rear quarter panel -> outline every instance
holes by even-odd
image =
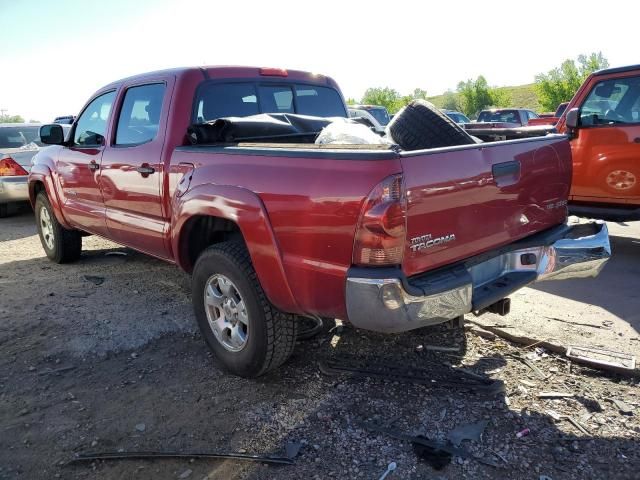
[[[340,318],[346,318],[344,294],[346,274],[351,264],[355,230],[363,200],[377,183],[390,175],[401,171],[399,160],[393,152],[384,152],[392,158],[373,160],[362,151],[340,159],[293,153],[285,157],[281,152],[254,154],[237,154],[213,153],[205,147],[199,154],[196,149],[176,150],[172,163],[177,164],[187,162],[195,165],[190,191],[205,185],[234,186],[256,194],[263,206],[276,243],[275,248],[271,249],[257,243],[247,242],[253,260],[257,254],[273,256],[274,264],[281,263],[286,281],[300,309],[297,313],[309,313]],[[256,269],[262,285],[272,288],[279,277],[275,269]],[[225,206],[225,198],[211,199],[228,211],[245,208],[240,204]],[[246,240],[254,235],[245,231],[248,227],[238,222]],[[274,297],[267,292],[270,300],[280,307]]]

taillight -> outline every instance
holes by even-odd
[[[370,266],[396,265],[402,262],[406,232],[406,200],[404,192],[402,175],[398,174],[388,177],[375,187],[364,202],[357,227],[354,245],[353,258],[353,263],[357,265]]]
[[[28,172],[11,157],[6,157],[0,160],[0,176],[15,176],[28,175]]]

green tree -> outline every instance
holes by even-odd
[[[481,110],[493,106],[506,106],[510,104],[510,98],[507,92],[496,88],[490,87],[486,79],[481,74],[475,80],[471,79],[459,83],[457,89],[458,93],[459,105],[463,112],[468,116],[475,116]]]
[[[379,105],[386,107],[390,112],[394,112],[398,109],[400,104],[401,104],[402,98],[397,90],[387,87],[373,87],[366,90],[361,102],[362,104]]]
[[[458,96],[454,91],[448,90],[443,95],[442,104],[442,108],[448,110],[452,110],[457,111],[461,109],[461,108]]]
[[[6,115],[6,114],[0,116],[0,123],[24,123],[24,118],[19,115]]]
[[[544,110],[554,111],[560,103],[570,101],[587,76],[595,71],[609,67],[608,61],[600,51],[589,55],[579,55],[576,61],[569,59],[565,60],[560,66],[551,70],[545,74],[541,73],[535,76],[535,87],[539,102]]]
[[[412,93],[411,95],[412,99],[418,99],[427,100],[427,91],[423,89],[419,88],[415,88]]]

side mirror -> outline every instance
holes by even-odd
[[[566,119],[565,123],[567,128],[573,130],[577,129],[579,122],[580,112],[579,108],[573,108],[566,113]]]
[[[40,141],[45,144],[52,145],[63,145],[65,142],[65,135],[62,127],[58,124],[48,124],[40,127]]]

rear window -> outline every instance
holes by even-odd
[[[0,127],[0,148],[20,148],[32,143],[38,146],[44,146],[40,141],[39,134],[39,126],[12,126],[10,127]]]
[[[478,118],[478,122],[495,122],[516,123],[520,123],[520,120],[517,111],[509,110],[504,110],[502,111],[485,111],[481,112]]]
[[[331,88],[300,84],[292,85],[281,85],[242,83],[208,83],[199,89],[196,105],[196,121],[200,123],[224,117],[235,116],[243,117],[263,113],[294,113],[324,117],[336,116],[341,117],[347,116],[344,105],[337,91]]]

